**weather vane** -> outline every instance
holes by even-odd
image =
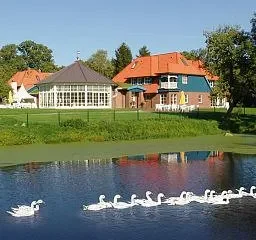
[[[80,51],[77,51],[77,58],[76,56],[78,62],[78,59],[79,61]]]

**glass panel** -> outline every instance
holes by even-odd
[[[93,104],[94,106],[98,106],[98,93],[93,93]]]
[[[92,94],[93,93],[89,92],[87,94],[87,104],[88,106],[92,106]]]
[[[77,91],[77,86],[75,85],[71,85],[71,91]]]

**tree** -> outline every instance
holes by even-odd
[[[216,30],[216,31],[205,33],[207,49],[205,65],[213,74],[220,76],[220,86],[222,85],[227,88],[227,96],[230,106],[227,112],[227,116],[230,116],[234,107],[243,102],[246,96],[255,92],[255,83],[256,67],[255,48],[249,36],[242,31],[237,27],[227,26]]]
[[[139,49],[139,55],[137,55],[137,57],[150,56],[151,52],[148,50],[147,46],[144,45],[144,46]]]
[[[38,44],[30,40],[28,40],[19,44],[18,49],[20,51],[21,55],[25,62],[27,67],[32,68],[46,72],[53,72],[57,70],[57,68],[54,63],[53,59],[52,50],[42,44]]]
[[[114,67],[111,61],[111,60],[108,59],[108,56],[107,51],[100,49],[101,50],[97,50],[96,53],[92,54],[92,55],[86,62],[85,60],[85,65],[86,65],[97,72],[111,79],[113,78],[114,74]]]
[[[123,42],[117,50],[115,50],[115,57],[112,61],[114,65],[115,69],[115,74],[119,73],[122,70],[132,61],[132,54],[130,49],[127,44]]]
[[[6,99],[8,95],[10,90],[11,90],[10,86],[4,81],[0,80],[0,103],[2,102],[5,97]]]
[[[251,34],[250,32],[253,41],[255,46],[256,44],[256,11],[253,15],[253,17],[250,22],[251,24]]]
[[[187,51],[183,51],[182,54],[189,60],[200,60],[204,62],[206,53],[206,49],[200,48],[196,50]]]

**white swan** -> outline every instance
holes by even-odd
[[[163,203],[165,203],[169,205],[175,205],[175,201],[177,201],[182,198],[185,198],[186,192],[187,191],[182,191],[179,197],[171,197],[162,202]]]
[[[18,205],[18,207],[16,208],[12,208],[11,207],[12,211],[8,211],[6,212],[15,217],[25,217],[35,215],[33,214],[37,211],[39,211],[39,204],[45,203],[42,201],[44,200],[40,200],[36,201],[33,201],[30,206],[22,205]]]
[[[185,196],[184,194],[179,197],[179,198],[174,200],[174,204],[177,205],[185,205],[189,203],[190,203],[190,199],[189,198],[191,194],[191,192],[186,192]],[[172,204],[167,204],[170,205],[174,205]]]
[[[100,195],[99,198],[99,203],[95,204],[87,205],[89,206],[83,205],[83,210],[97,211],[107,208],[111,208],[112,206],[113,205],[109,202],[106,202],[104,201],[105,197],[105,195]]]
[[[254,197],[255,196],[256,198],[256,194],[254,194],[254,191],[256,188],[255,186],[251,186],[249,194],[248,192],[246,192],[242,191],[242,195],[245,196],[249,196]],[[245,188],[242,189],[245,190]]]
[[[189,198],[190,201],[192,202],[192,201],[200,203],[207,203],[208,197],[208,195],[211,191],[208,189],[206,189],[203,196],[190,195]]]
[[[222,194],[214,197],[214,201],[212,201],[212,204],[215,205],[224,205],[229,204],[229,199],[228,192],[226,191],[224,191],[221,193]]]
[[[153,201],[151,197],[149,196],[153,193],[151,191],[147,191],[145,195],[146,195],[146,199],[135,199],[135,203],[140,204],[141,204],[148,201]]]
[[[164,194],[163,193],[159,193],[157,197],[157,201],[153,201],[152,199],[150,200],[148,200],[139,204],[142,206],[145,207],[151,207],[161,205],[162,201],[161,200],[162,197],[164,197]]]
[[[216,199],[217,195],[216,197],[216,191],[215,190],[211,190],[210,193],[210,194],[207,200],[207,203],[212,203],[216,200],[218,199]]]
[[[243,187],[238,188],[240,189],[235,189],[239,192],[238,193],[234,193],[230,190],[226,191],[228,192],[228,195],[229,199],[240,198],[241,198],[247,194],[248,193],[244,192],[245,188]]]
[[[130,203],[122,202],[118,202],[118,199],[122,197],[119,195],[115,195],[114,200],[114,202],[112,204],[113,207],[117,209],[124,209],[129,208],[135,205],[139,205],[136,203],[135,202],[135,198],[137,197],[134,193],[131,197],[131,201]]]
[[[251,186],[250,191],[250,196],[253,196],[251,197],[256,198],[256,193],[254,193],[254,191],[256,188],[256,186]]]

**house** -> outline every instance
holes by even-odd
[[[17,91],[22,84],[24,84],[23,85],[27,91],[28,91],[35,86],[35,84],[39,83],[42,80],[49,76],[52,73],[41,72],[40,70],[38,71],[34,69],[29,69],[27,70],[18,72],[14,74],[8,82],[11,85],[12,82],[17,82]]]
[[[182,104],[191,105],[206,108],[211,106],[211,102],[210,95],[212,82],[217,81],[219,77],[213,76],[204,69],[202,62],[198,61],[187,60],[181,53],[175,52],[170,53],[141,57],[135,59],[112,79],[118,85],[115,96],[114,105],[117,108],[131,108],[156,109],[156,106],[161,105],[166,105],[175,106]]]
[[[39,91],[39,108],[46,108],[69,109],[107,109],[112,108],[112,87],[115,85],[113,81],[100,74],[89,68],[83,65],[81,61],[77,61],[72,64],[51,75],[44,80],[37,84]]]
[[[14,74],[8,82],[12,89],[12,90],[9,94],[9,103],[14,107],[24,107],[33,108],[37,107],[37,104],[38,90],[34,95],[32,90],[34,90],[36,84],[46,77],[50,75],[52,73],[47,73],[35,70],[36,69],[29,69],[27,70],[18,72]]]

